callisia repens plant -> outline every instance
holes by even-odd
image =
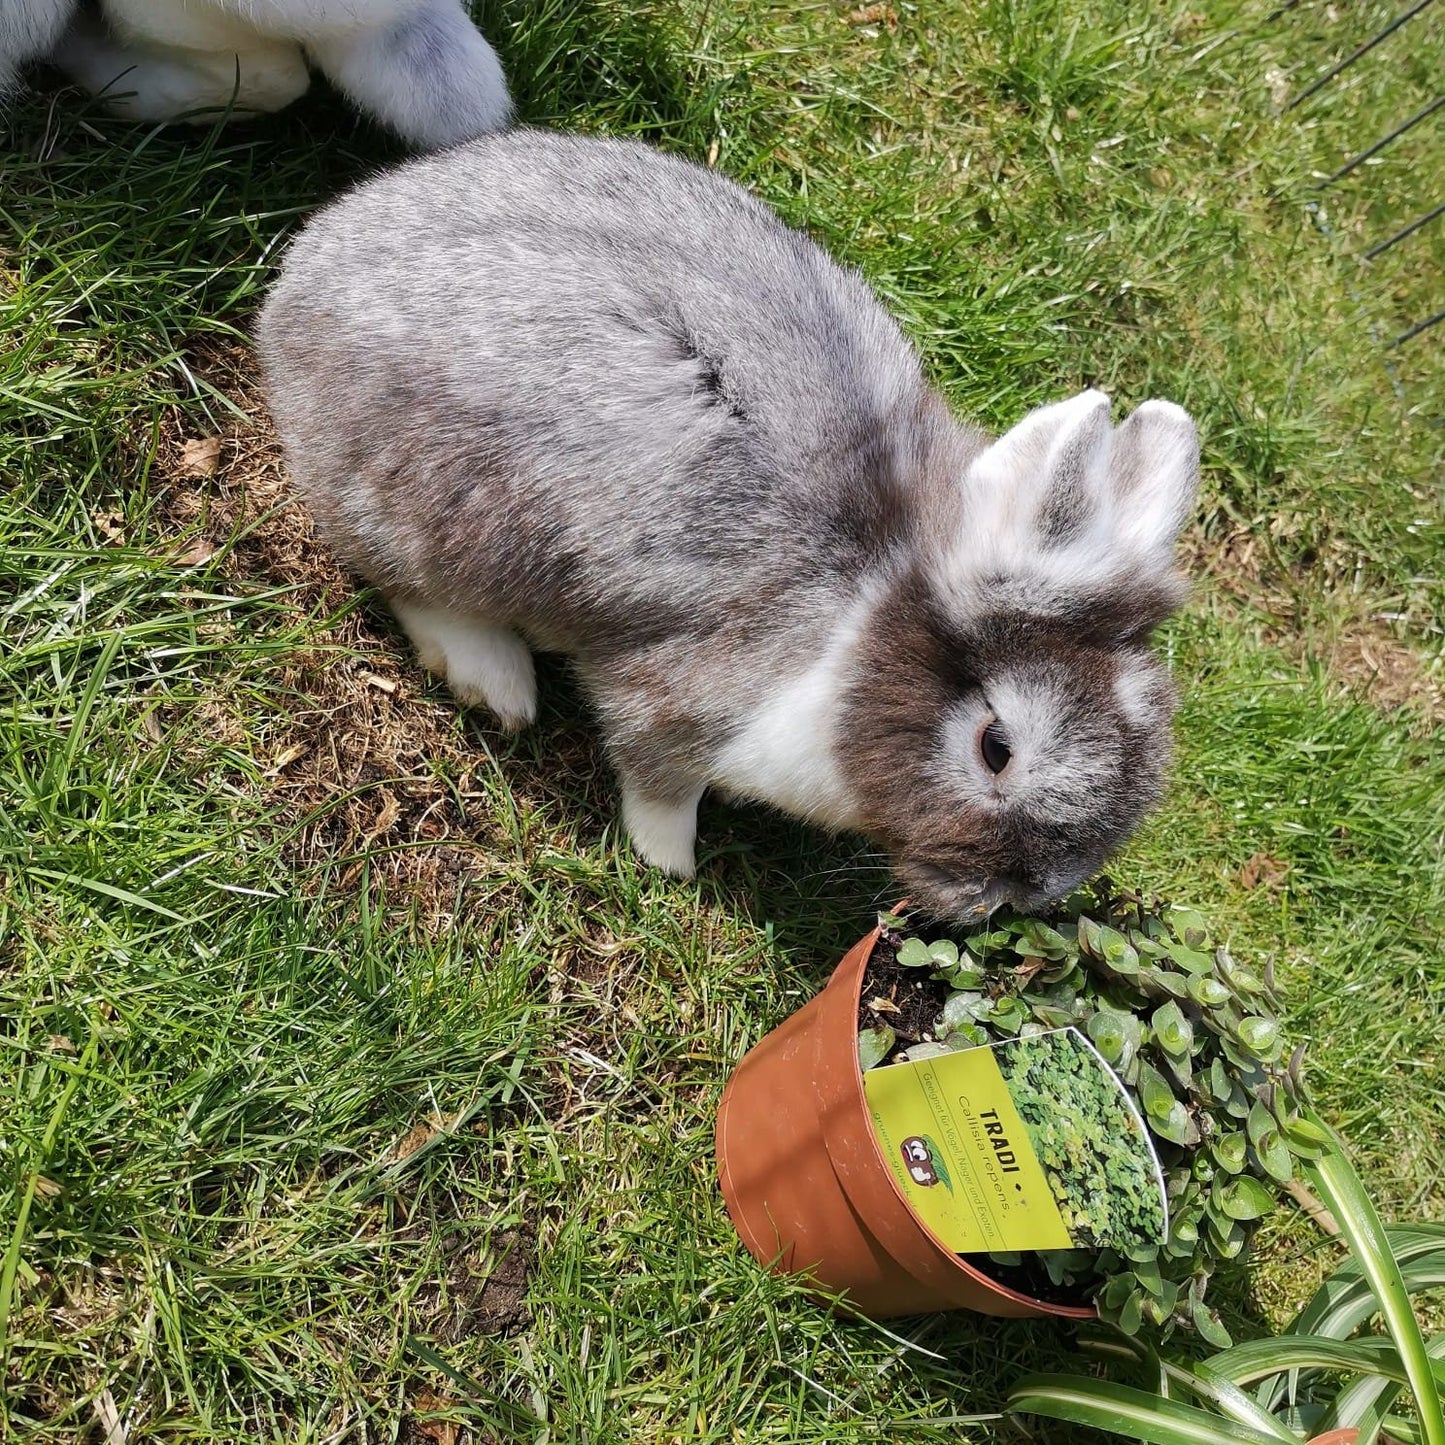
[[[1215,1268],[1241,1254],[1254,1227],[1297,1176],[1299,1161],[1318,1157],[1325,1140],[1320,1128],[1302,1115],[1301,1048],[1288,1055],[1275,1013],[1272,980],[1236,962],[1224,946],[1212,946],[1199,915],[1127,893],[1075,894],[1047,919],[999,916],[974,932],[929,938],[909,934],[905,918],[883,915],[884,939],[903,968],[925,970],[949,990],[929,1037],[900,1052],[886,1029],[865,1030],[859,1041],[864,1067],[1074,1027],[1087,1036],[1124,1082],[1146,1122],[1164,1171],[1169,1214],[1167,1238],[1138,1248],[1040,1252],[1036,1258],[1054,1285],[1094,1301],[1102,1316],[1132,1336],[1147,1323],[1166,1335],[1182,1324],[1222,1347],[1230,1337],[1205,1295]],[[1103,1168],[1111,1168],[1107,1143],[1098,1146]],[[1074,1123],[1081,1132],[1091,1128],[1083,1111]],[[1013,1255],[995,1257],[1002,1266],[1020,1262]]]

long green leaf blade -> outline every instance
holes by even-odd
[[[1285,1335],[1237,1345],[1210,1358],[1209,1369],[1241,1387],[1274,1374],[1295,1369],[1326,1369],[1358,1374],[1373,1374],[1407,1385],[1408,1377],[1394,1345],[1387,1339],[1367,1339],[1344,1342],[1326,1337]]]
[[[1379,1435],[1390,1409],[1401,1392],[1401,1385],[1381,1376],[1362,1376],[1347,1382],[1340,1390],[1320,1424],[1321,1431],[1338,1428],[1354,1428],[1360,1430],[1360,1441],[1367,1445]],[[1431,1338],[1425,1347],[1433,1362],[1445,1361],[1445,1334]]]
[[[1348,1257],[1330,1276],[1292,1322],[1288,1332],[1315,1336],[1326,1335],[1339,1339],[1347,1338],[1376,1308],[1372,1289],[1354,1259]],[[1445,1285],[1445,1226],[1417,1224],[1387,1228],[1386,1237],[1410,1293]]]
[[[1008,1409],[1017,1413],[1035,1414],[1091,1427],[1150,1445],[1280,1445],[1279,1435],[1219,1418],[1201,1409],[1126,1386],[1082,1376],[1038,1375],[1023,1379],[1009,1395]]]
[[[1201,1403],[1213,1405],[1215,1409],[1238,1425],[1255,1429],[1272,1436],[1283,1445],[1298,1445],[1298,1437],[1231,1381],[1218,1373],[1211,1361],[1196,1366],[1192,1371],[1176,1364],[1166,1362],[1163,1367],[1171,1379],[1185,1386]]]
[[[1426,1445],[1445,1445],[1445,1412],[1422,1334],[1401,1271],[1389,1247],[1385,1229],[1361,1181],[1342,1149],[1332,1149],[1312,1164],[1308,1170],[1324,1201],[1334,1214],[1366,1279],[1370,1282],[1387,1329],[1396,1344],[1410,1382]]]

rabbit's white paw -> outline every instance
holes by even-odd
[[[506,126],[511,118],[511,103],[500,61],[458,0],[418,0],[392,25],[357,26],[346,20],[346,6],[337,7],[342,22],[308,38],[307,50],[314,63],[347,95],[415,146],[428,149],[454,144]]]
[[[695,871],[696,814],[703,790],[700,786],[682,802],[660,800],[647,796],[631,783],[623,783],[622,819],[637,854],[647,863],[675,876],[690,877]]]
[[[203,124],[213,124],[218,112],[273,112],[289,104],[305,92],[311,81],[300,47],[291,41],[249,37],[244,51],[236,50],[225,33],[218,37],[216,50],[168,44],[142,36],[128,42],[117,39],[101,20],[87,13],[78,16],[52,53],[53,62],[90,93],[102,96],[110,110],[129,118],[159,121],[188,118]]]
[[[417,648],[419,661],[427,670],[445,675],[450,691],[463,704],[485,706],[493,712],[504,727],[514,732],[536,720],[537,696],[533,659],[527,646],[512,630],[443,610],[393,602],[393,610]]]

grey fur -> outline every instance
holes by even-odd
[[[1179,597],[1167,556],[1090,557],[1060,594],[1049,584],[1048,549],[1076,547],[1112,428],[1095,420],[1046,467],[1035,443],[1024,449],[1047,484],[1031,519],[978,555],[993,459],[1021,465],[953,416],[923,379],[916,353],[864,284],[738,187],[711,172],[630,142],[520,131],[479,140],[377,177],[316,217],[291,247],[258,326],[267,387],[293,478],[333,549],[411,619],[427,608],[475,619],[483,663],[459,665],[440,637],[408,623],[427,661],[515,725],[529,719],[530,664],[508,634],[574,659],[624,785],[624,811],[643,852],[684,872],[692,845],[649,844],[649,810],[688,815],[705,785],[764,799],[828,824],[867,830],[911,864],[920,899],[956,916],[1069,886],[1127,831],[1161,783],[1172,694],[1140,644]],[[1018,711],[1049,715],[1055,693],[1093,698],[1090,727],[1110,740],[1082,760],[1066,745],[1073,792],[1098,757],[1088,826],[1018,833],[1008,774],[976,778],[948,712],[986,698],[991,667]],[[1028,808],[1048,822],[1046,746],[1037,751]],[[1127,721],[1112,694],[1117,678],[1138,673]],[[1000,856],[1003,835],[1051,856]],[[1031,737],[1022,715],[1001,723]]]
[[[46,55],[59,36],[73,11],[75,0],[0,0],[0,100],[4,100],[17,84],[20,68]]]

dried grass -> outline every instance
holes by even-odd
[[[1361,560],[1342,546],[1336,553],[1318,558],[1307,570],[1291,571],[1278,561],[1274,539],[1252,528],[1236,527],[1216,538],[1188,537],[1183,545],[1183,564],[1188,575],[1204,579],[1201,589],[1213,596],[1231,621],[1248,612],[1257,619],[1259,639],[1302,667],[1317,661],[1340,689],[1385,712],[1405,710],[1425,729],[1445,721],[1445,666],[1402,636],[1401,618],[1357,586]]]
[[[279,602],[295,624],[318,618],[304,646],[275,660],[263,681],[266,694],[284,705],[261,710],[249,695],[215,694],[200,709],[208,740],[223,739],[256,758],[268,809],[287,837],[285,854],[301,875],[340,865],[339,885],[351,891],[365,873],[390,896],[410,898],[435,926],[454,915],[460,888],[468,878],[507,871],[494,822],[469,814],[465,803],[486,797],[477,775],[494,761],[464,735],[455,706],[408,656],[404,639],[385,629],[380,611],[354,605],[357,584],[340,570],[287,484],[281,448],[262,399],[254,355],[240,345],[211,345],[191,357],[192,368],[249,418],[230,422],[213,438],[185,436],[177,423],[163,432],[156,459],[165,525],[176,536],[181,558],[210,559],[238,588],[288,588]]]

